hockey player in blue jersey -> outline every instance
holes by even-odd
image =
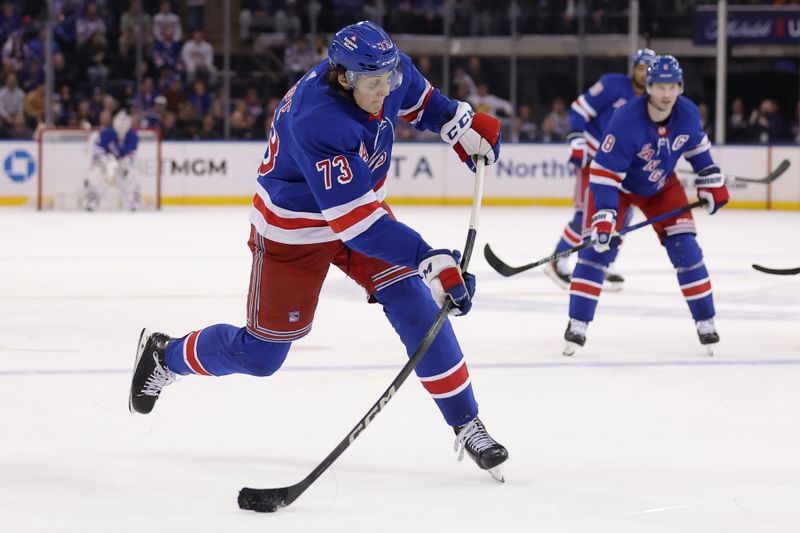
[[[330,44],[329,58],[309,71],[284,95],[275,112],[264,157],[258,173],[251,219],[250,247],[253,259],[249,289],[246,327],[214,324],[177,339],[144,330],[140,338],[129,400],[131,412],[150,413],[163,387],[180,374],[219,376],[234,373],[268,376],[280,369],[292,344],[311,330],[320,290],[331,263],[366,289],[370,302],[378,302],[410,355],[416,349],[447,297],[456,304],[455,315],[468,313],[475,284],[473,275],[460,273],[457,252],[432,248],[417,232],[396,220],[386,202],[386,180],[398,118],[440,135],[474,171],[472,156],[482,157],[491,165],[499,155],[499,121],[474,110],[466,103],[449,99],[433,88],[379,26],[368,21],[340,29]],[[497,467],[507,459],[507,450],[489,435],[479,417],[466,362],[449,322],[445,324],[415,372],[440,409],[447,423],[454,428],[458,444],[480,467],[499,477]]]
[[[571,132],[567,137],[570,148],[569,164],[576,176],[574,203],[575,211],[572,219],[564,228],[560,239],[555,249],[556,254],[580,244],[585,201],[589,186],[589,166],[595,155],[599,141],[614,112],[635,97],[644,94],[646,87],[648,65],[656,55],[654,51],[648,48],[638,49],[632,56],[633,73],[630,77],[624,74],[613,73],[604,75],[584,93],[573,101],[569,114]],[[552,262],[545,268],[545,272],[560,286],[565,289],[569,287],[572,269],[568,258],[564,257]],[[607,290],[621,290],[624,280],[622,276],[608,268],[605,274],[605,283]]]
[[[89,173],[84,182],[82,201],[83,208],[90,212],[99,208],[110,185],[117,187],[125,210],[137,210],[141,203],[139,182],[132,171],[139,140],[138,134],[132,127],[132,118],[122,109],[114,117],[111,124],[92,137],[91,141],[93,150]]]
[[[703,132],[697,106],[681,94],[683,90],[683,72],[674,56],[664,55],[653,59],[647,70],[647,95],[635,99],[613,115],[590,167],[590,188],[583,229],[583,237],[591,239],[594,244],[580,252],[570,285],[569,323],[565,332],[565,355],[572,355],[577,348],[585,344],[588,323],[592,321],[604,281],[603,271],[614,260],[618,250],[614,231],[619,230],[630,206],[635,204],[649,218],[677,209],[688,203],[686,194],[674,172],[675,166],[681,156],[685,157],[697,174],[695,184],[699,198],[707,202],[705,206],[712,215],[727,202],[729,197],[724,177],[711,157],[709,139]],[[653,226],[675,269],[679,284],[695,323],[700,341],[711,356],[713,345],[719,341],[714,322],[715,313],[710,280],[696,236],[696,229],[691,211],[659,222]]]

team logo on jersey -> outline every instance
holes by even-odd
[[[598,96],[604,89],[604,87],[601,81],[598,81],[590,87],[588,91],[591,96]]]
[[[607,134],[605,138],[601,147],[601,150],[606,153],[610,153],[614,146],[616,141],[614,134]]]
[[[652,148],[651,143],[646,143],[648,144],[643,145],[640,151],[636,155],[646,161],[650,161],[655,153],[655,150]]]
[[[300,318],[300,311],[290,311],[288,314],[288,320],[290,323],[293,322],[299,322]]]
[[[663,124],[662,124],[657,127],[657,133],[659,137],[668,137],[669,135],[669,129]]]
[[[688,140],[689,139],[689,135],[678,135],[673,142],[672,146],[672,150],[675,151],[679,150]]]
[[[351,51],[355,51],[358,48],[356,36],[348,36],[350,37],[345,37],[343,40],[343,44],[347,49]]]
[[[612,108],[614,109],[618,109],[622,107],[627,103],[627,99],[623,98],[619,98],[617,101],[612,104]]]

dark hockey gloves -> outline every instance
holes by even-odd
[[[468,273],[462,274],[458,264],[461,252],[442,249],[435,249],[428,252],[424,255],[419,267],[419,274],[430,290],[433,298],[440,307],[444,306],[445,298],[450,298],[456,306],[449,313],[454,316],[467,314],[471,308],[472,304],[471,299],[474,294],[476,282],[474,275]]]
[[[495,164],[499,156],[501,138],[500,131],[500,123],[496,118],[480,112],[476,113],[470,105],[464,102],[458,102],[458,106],[452,119],[443,125],[441,131],[441,138],[453,147],[461,160],[466,163],[471,170],[475,172],[475,166],[472,156],[483,156],[487,165]]]

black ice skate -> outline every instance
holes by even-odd
[[[551,262],[545,267],[544,271],[557,285],[563,289],[568,289],[571,282],[571,271],[565,257]]]
[[[133,413],[147,414],[151,412],[163,388],[175,381],[176,375],[166,367],[165,356],[166,345],[170,337],[162,333],[151,333],[148,329],[143,329],[140,336],[135,362],[129,398],[129,410]]]
[[[713,318],[705,320],[697,321],[696,323],[696,327],[700,342],[706,349],[708,355],[713,357],[714,353],[713,350],[714,344],[719,343],[720,337],[716,331]]]
[[[572,356],[578,348],[584,346],[586,341],[586,332],[588,327],[588,323],[575,319],[571,318],[565,331],[564,336],[566,343],[562,354],[566,356]]]
[[[454,451],[458,452],[458,460],[462,461],[465,450],[481,469],[486,470],[496,480],[503,483],[504,479],[501,465],[508,459],[508,453],[505,447],[497,442],[489,435],[480,419],[476,418],[463,426],[453,426],[456,436]]]
[[[624,277],[618,272],[614,270],[609,266],[605,272],[604,279],[603,291],[618,292],[623,289],[625,281]]]

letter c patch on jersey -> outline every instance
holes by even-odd
[[[606,153],[610,153],[614,146],[616,141],[614,134],[607,134],[601,146],[601,150]]]
[[[672,150],[675,151],[679,150],[688,140],[689,139],[689,135],[681,134],[683,135],[678,135],[674,140],[672,146]]]

